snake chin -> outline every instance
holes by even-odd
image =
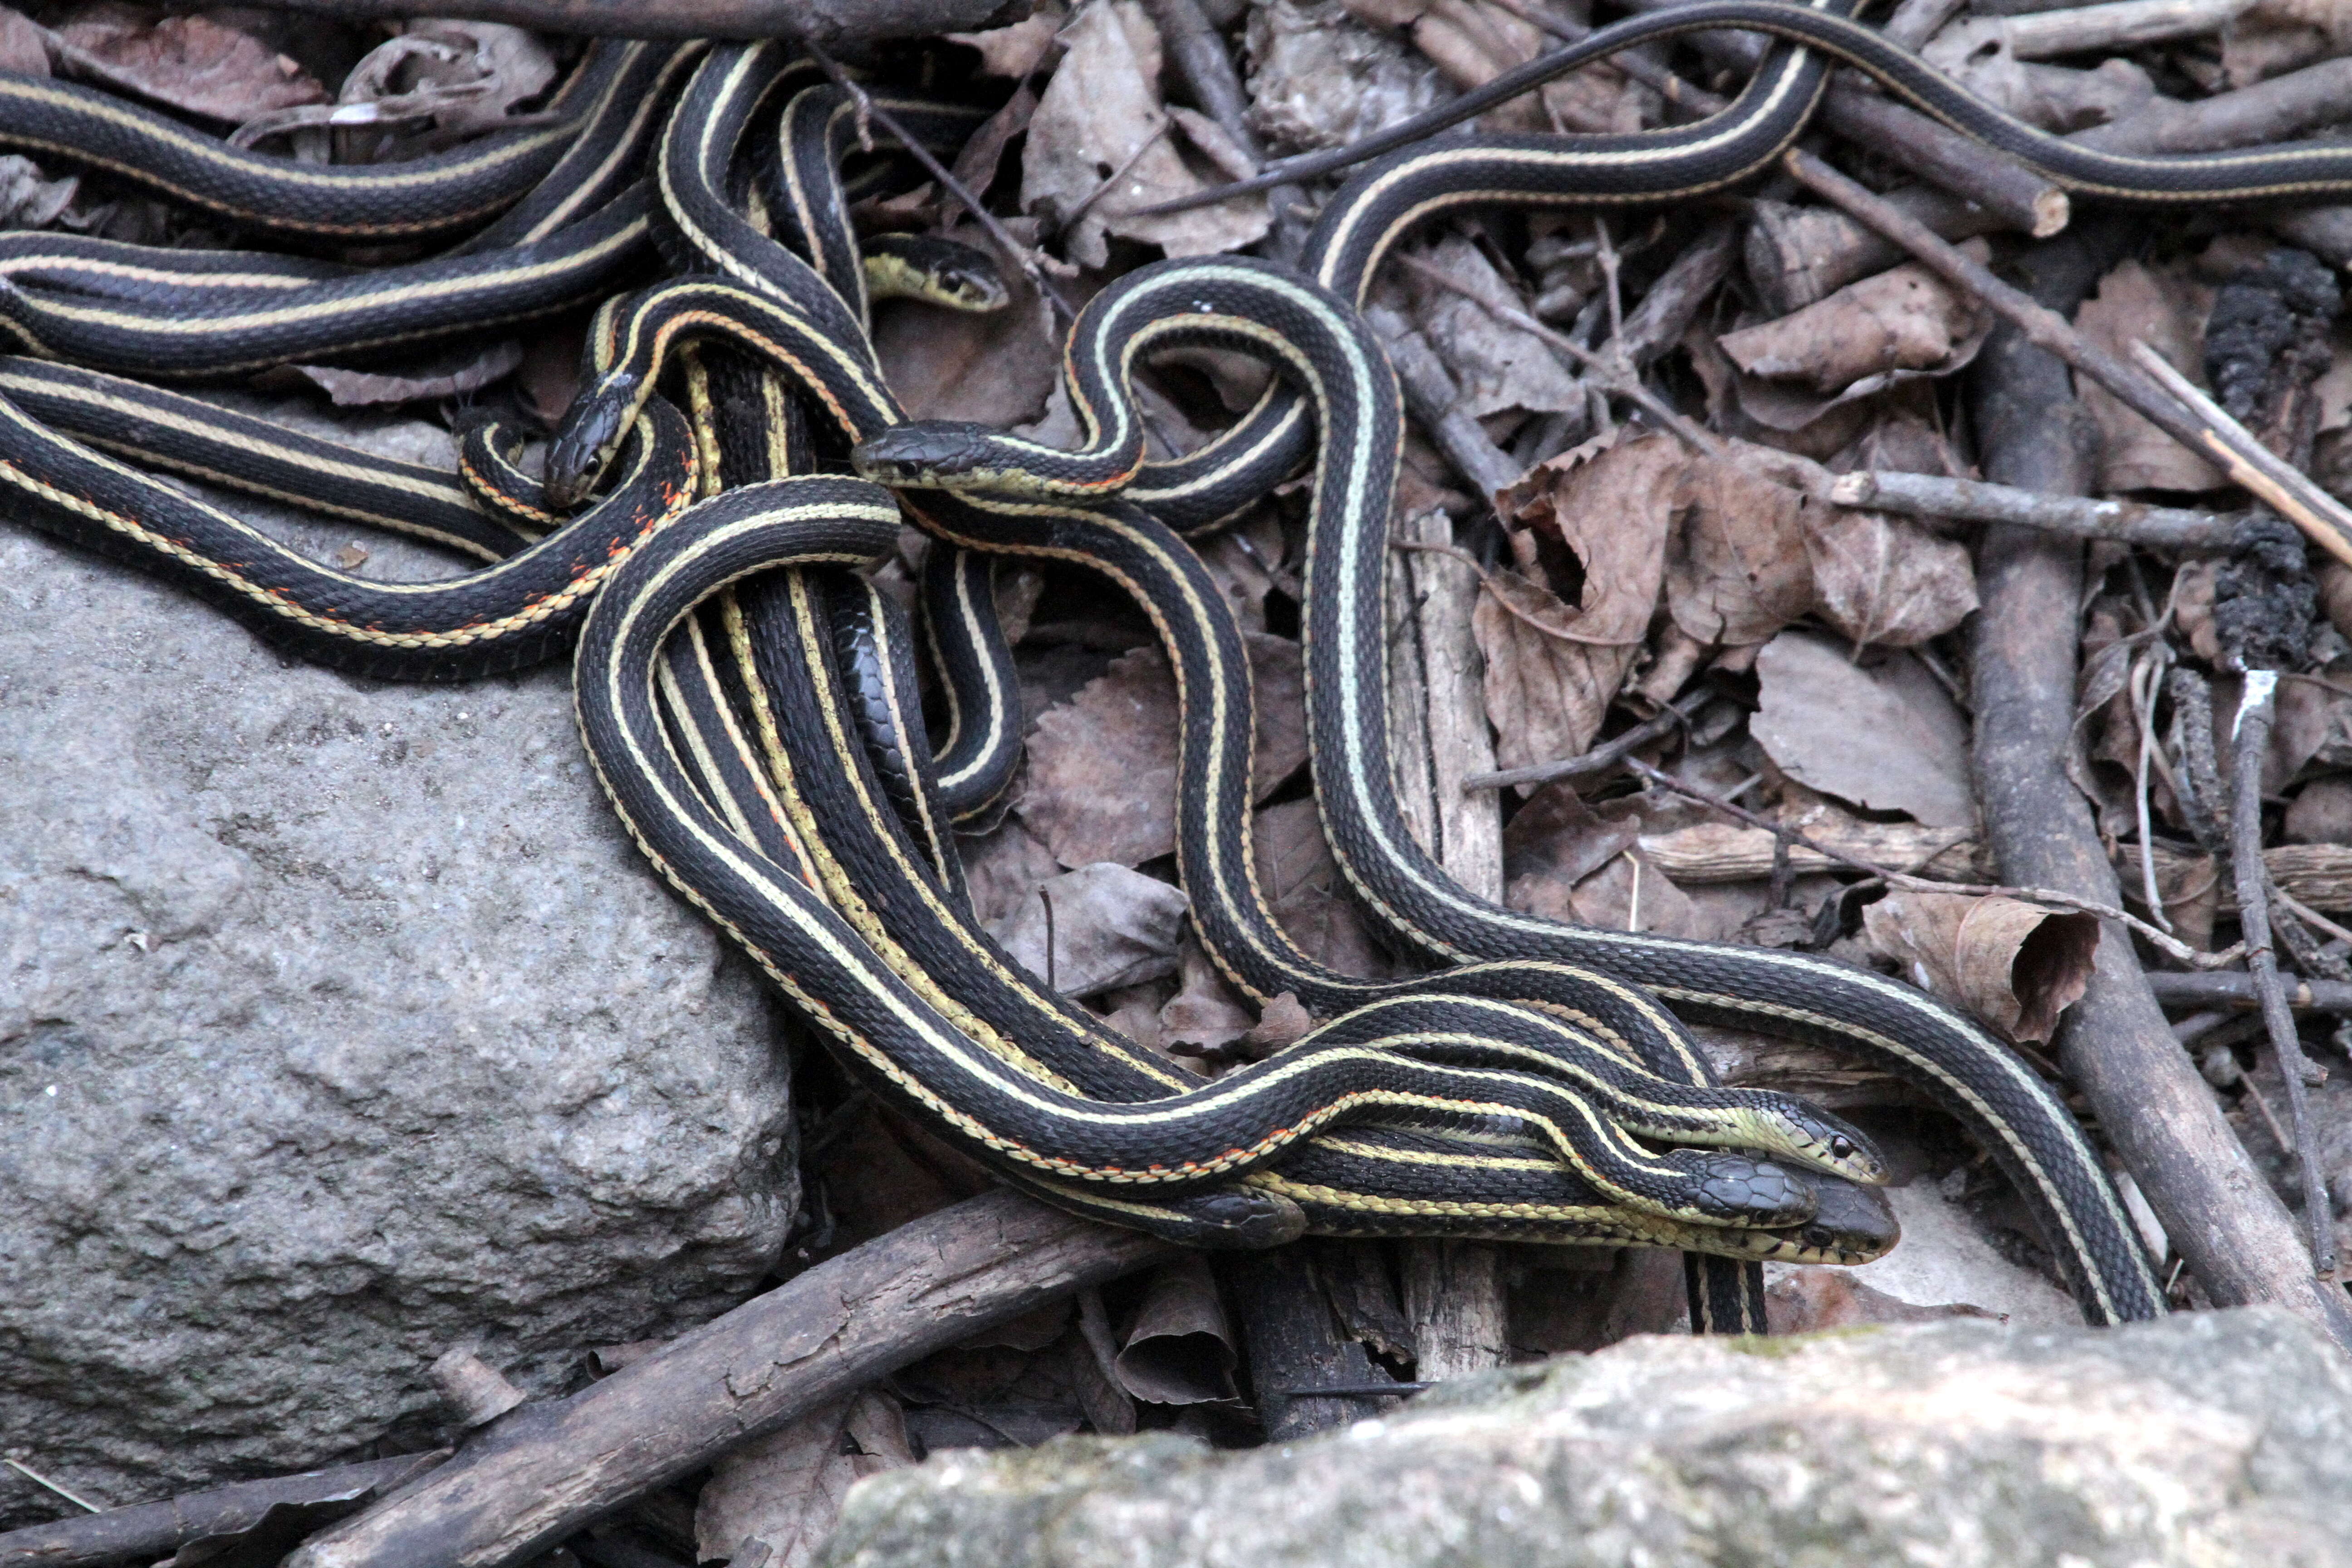
[[[1305,1212],[1296,1202],[1276,1194],[1241,1188],[1204,1194],[1179,1200],[1169,1206],[1189,1221],[1182,1235],[1173,1237],[1192,1246],[1215,1250],[1259,1250],[1288,1243],[1303,1236],[1307,1226]]]
[[[1817,1208],[1812,1217],[1795,1232],[1799,1244],[1846,1266],[1870,1262],[1892,1250],[1901,1238],[1901,1225],[1880,1190],[1837,1180],[1816,1184]]]

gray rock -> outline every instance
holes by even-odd
[[[751,971],[656,880],[618,827],[584,760],[572,721],[566,668],[458,688],[392,687],[290,664],[199,602],[8,523],[0,527],[0,1448],[100,1502],[140,1500],[182,1486],[325,1462],[385,1436],[420,1442],[440,1418],[425,1369],[460,1342],[536,1394],[572,1374],[583,1346],[674,1333],[742,1300],[776,1258],[798,1200],[787,1081],[768,1001]],[[47,1516],[56,1500],[0,1470],[0,1523]],[[379,542],[368,571],[431,575],[430,556]],[[339,548],[350,528],[290,529],[313,550]]]
[[[1762,1342],[1641,1337],[1591,1355],[1475,1376],[1425,1394],[1397,1415],[1294,1445],[1219,1455],[1174,1436],[1060,1440],[1026,1452],[955,1452],[862,1484],[851,1496],[818,1568],[1209,1568],[1278,1563],[1288,1568],[1618,1568],[1696,1563],[1855,1568],[1915,1562],[1947,1568],[2274,1568],[2352,1563],[2352,1368],[2311,1329],[2281,1310],[2250,1308],[2114,1330],[2002,1328],[1975,1319]]]

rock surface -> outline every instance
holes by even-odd
[[[535,1393],[571,1374],[582,1347],[673,1332],[740,1300],[776,1257],[797,1202],[787,1083],[768,1002],[750,970],[656,881],[619,830],[581,753],[563,667],[478,685],[427,689],[356,680],[288,662],[200,603],[11,524],[0,525],[0,1449],[100,1502],[143,1500],[182,1485],[326,1462],[386,1434],[421,1439],[438,1417],[425,1368],[461,1340]],[[49,1516],[58,1500],[0,1470],[0,1524]],[[436,575],[436,558],[374,541],[369,573]],[[349,528],[287,531],[322,555],[350,542]]]
[[[955,1452],[859,1485],[819,1560],[821,1568],[1203,1568],[1279,1563],[1293,1568],[1594,1568],[1696,1563],[1866,1568],[1907,1562],[1946,1568],[2272,1568],[2352,1563],[2352,1367],[2300,1321],[2276,1309],[2245,1309],[2113,1330],[2001,1328],[1980,1321],[1860,1330],[1781,1342],[1637,1338],[1595,1354],[1475,1376],[1423,1395],[1396,1415],[1291,1446],[1220,1455],[1174,1436],[1060,1440],[1027,1452]]]

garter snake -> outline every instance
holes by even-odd
[[[2063,1106],[2016,1056],[1927,994],[1872,973],[1802,954],[1564,925],[1477,899],[1451,879],[1414,841],[1397,805],[1389,756],[1382,611],[1387,531],[1402,430],[1399,395],[1386,359],[1350,305],[1285,268],[1245,258],[1193,258],[1151,265],[1114,281],[1081,312],[1065,364],[1075,403],[1100,420],[1085,449],[1067,454],[971,426],[897,426],[866,440],[856,456],[861,471],[891,483],[1010,486],[1033,506],[1054,495],[1114,492],[1141,464],[1141,432],[1126,376],[1153,348],[1203,342],[1265,356],[1307,392],[1319,416],[1304,608],[1311,751],[1325,834],[1349,884],[1380,922],[1440,961],[1461,965],[1508,957],[1585,964],[1651,991],[1686,1017],[1804,1039],[1881,1059],[1972,1128],[2032,1205],[2088,1318],[2104,1321],[2160,1314],[2164,1301],[2134,1228],[2093,1152]],[[1180,833],[1186,853],[1246,862],[1247,804],[1227,784],[1222,803],[1201,800],[1202,826]],[[1241,687],[1232,651],[1189,647],[1181,636],[1170,647],[1202,679]],[[1223,777],[1246,773],[1246,741],[1227,741]],[[1170,603],[1204,596],[1198,587],[1161,589]],[[1195,624],[1210,624],[1212,606],[1193,604]]]

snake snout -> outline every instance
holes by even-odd
[[[572,508],[584,499],[611,460],[628,423],[631,398],[625,389],[606,381],[577,399],[551,442],[545,468],[544,498],[550,508]]]
[[[986,426],[965,421],[919,421],[893,426],[857,446],[852,452],[853,466],[862,477],[885,484],[913,485],[939,484],[968,477],[990,467],[998,432]]]

